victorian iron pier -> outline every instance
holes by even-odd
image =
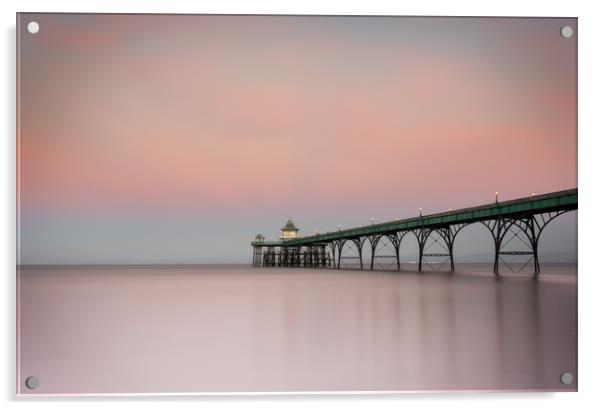
[[[266,241],[262,235],[257,235],[251,243],[253,250],[253,267],[308,267],[342,269],[378,269],[401,270],[400,249],[403,239],[412,234],[418,242],[418,272],[427,266],[438,271],[444,264],[449,266],[450,271],[454,271],[454,243],[459,232],[469,224],[482,223],[492,235],[494,248],[493,273],[498,277],[501,263],[513,271],[522,269],[532,263],[535,276],[540,274],[538,247],[542,232],[549,223],[560,215],[577,209],[578,201],[577,188],[501,202],[496,201],[490,204],[429,215],[421,215],[417,217],[347,229],[307,236],[297,236],[298,230],[290,219],[282,230],[281,240]],[[519,269],[506,262],[510,256],[527,258]],[[516,246],[517,241],[521,249]]]

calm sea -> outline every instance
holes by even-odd
[[[135,393],[298,391],[498,390],[577,390],[577,277],[575,265],[543,265],[541,278],[534,282],[529,275],[507,272],[497,281],[490,272],[491,265],[458,265],[456,275],[439,272],[385,272],[294,269],[254,269],[247,266],[226,265],[177,267],[20,267],[18,285],[18,391],[25,394]],[[37,376],[40,386],[30,391],[23,384],[28,376]],[[569,371],[575,376],[572,385],[560,384],[560,373]]]

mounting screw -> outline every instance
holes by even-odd
[[[39,23],[36,22],[36,21],[32,21],[27,24],[27,31],[31,34],[37,34],[40,28]]]
[[[31,390],[32,390],[36,389],[39,385],[39,381],[37,377],[33,376],[30,376],[26,378],[25,383],[26,387]]]
[[[569,372],[562,372],[560,376],[560,382],[564,385],[569,385],[573,383],[573,375]]]
[[[560,33],[562,37],[567,39],[572,37],[573,35],[573,29],[571,26],[567,25],[561,28]]]

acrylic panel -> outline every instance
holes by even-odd
[[[17,15],[17,393],[24,395],[46,395],[258,392],[435,391],[577,391],[577,18],[87,14],[21,13]]]

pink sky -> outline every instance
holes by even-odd
[[[173,16],[22,14],[19,31],[19,185],[23,255],[32,260],[61,259],[60,253],[40,250],[52,245],[41,236],[64,238],[77,253],[95,256],[102,243],[86,241],[80,225],[96,226],[105,222],[113,224],[124,245],[140,242],[140,230],[128,222],[143,215],[161,225],[168,213],[196,222],[202,233],[182,235],[187,241],[223,235],[224,244],[236,232],[246,239],[256,232],[279,227],[291,213],[306,232],[331,229],[336,222],[413,216],[419,206],[427,213],[488,202],[497,190],[506,199],[576,187],[576,38],[564,39],[559,34],[560,27],[570,23],[576,30],[576,19],[531,19],[276,17]],[[33,19],[41,24],[37,35],[26,33],[25,24]],[[133,247],[142,259],[151,250]]]

